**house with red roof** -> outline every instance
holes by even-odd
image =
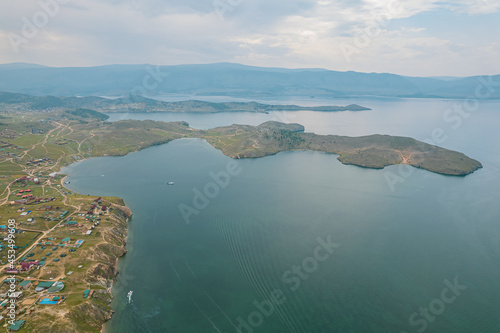
[[[38,266],[39,262],[40,261],[34,261],[32,262],[21,262],[21,271],[29,271],[32,267],[37,266]]]

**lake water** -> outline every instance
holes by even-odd
[[[371,107],[373,111],[331,113],[315,112],[187,114],[113,114],[111,120],[124,119],[186,120],[195,128],[208,128],[236,123],[256,125],[269,119],[302,123],[308,131],[321,134],[364,135],[377,133],[409,136],[432,143],[432,133],[441,132],[439,146],[461,151],[483,163],[484,168],[466,177],[448,177],[421,170],[393,166],[381,171],[341,165],[334,155],[315,152],[287,152],[263,158],[233,161],[200,139],[179,140],[120,157],[93,158],[67,167],[63,172],[70,174],[70,189],[84,194],[121,196],[134,213],[129,226],[128,252],[120,262],[120,275],[115,285],[113,307],[116,312],[106,327],[107,333],[168,332],[323,332],[327,333],[500,332],[500,204],[500,137],[498,133],[500,102],[484,102],[467,118],[451,121],[447,110],[459,101],[427,100],[367,100],[345,101]],[[298,104],[347,104],[342,101],[314,101],[293,101]],[[126,297],[129,290],[134,291],[130,305]],[[198,193],[205,191],[209,196],[201,199]],[[174,186],[165,185],[170,180],[175,182]],[[219,184],[212,178],[219,175]]]

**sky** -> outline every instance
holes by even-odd
[[[466,0],[444,1],[422,0],[401,1],[393,0],[117,0],[1,0],[0,5],[0,63],[25,62],[58,67],[118,64],[154,64],[165,65],[231,62],[264,67],[319,68],[342,71],[381,72],[415,76],[463,76],[500,74],[500,0]]]

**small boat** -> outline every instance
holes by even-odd
[[[128,301],[128,303],[131,303],[131,299],[133,292],[134,291],[129,291],[127,295]]]
[[[174,182],[173,181],[169,181],[168,183],[167,181],[167,185],[174,185]]]

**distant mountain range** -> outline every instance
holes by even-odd
[[[72,96],[116,96],[141,95],[152,97],[164,94],[185,94],[197,96],[227,96],[247,98],[261,98],[283,96],[308,96],[338,98],[361,96],[409,97],[416,98],[466,98],[475,96],[477,87],[481,85],[480,79],[495,82],[488,87],[490,93],[487,98],[500,98],[500,74],[490,78],[478,77],[455,78],[445,77],[419,78],[388,74],[330,71],[323,69],[293,69],[256,67],[227,63],[196,65],[159,66],[145,65],[113,65],[94,67],[55,68],[31,64],[15,63],[0,65],[0,91],[37,95]]]
[[[263,112],[280,111],[319,111],[326,112],[349,111],[363,111],[371,109],[354,104],[346,106],[324,106],[306,107],[295,105],[271,105],[254,102],[231,102],[217,103],[193,100],[174,102],[167,102],[155,100],[140,96],[130,96],[123,98],[112,99],[94,96],[78,97],[48,96],[34,96],[25,94],[4,92],[0,92],[0,106],[11,106],[17,109],[32,110],[63,109],[86,109],[96,110],[102,112],[205,112],[209,113],[222,112]]]

